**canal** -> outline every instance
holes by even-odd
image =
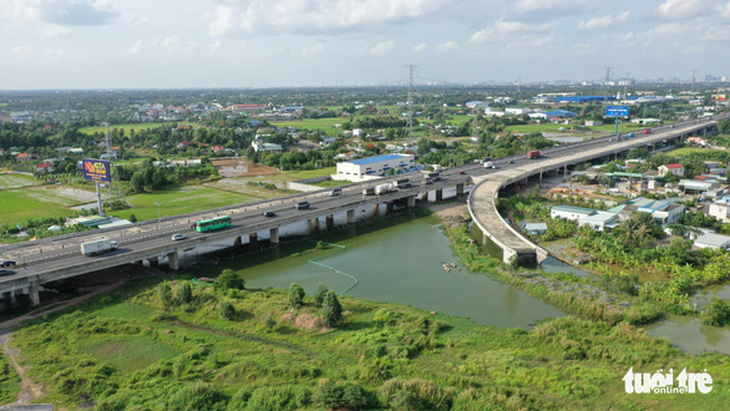
[[[220,261],[214,266],[204,267],[202,271],[214,276],[225,268],[231,268],[244,278],[248,288],[287,288],[294,282],[303,286],[308,294],[313,294],[321,282],[329,288],[352,296],[378,301],[411,305],[422,309],[470,318],[473,322],[501,327],[514,327],[527,328],[538,321],[566,315],[559,310],[534,298],[522,291],[481,274],[471,273],[461,266],[450,248],[450,241],[442,232],[435,217],[423,217],[415,219],[403,219],[396,224],[366,225],[351,227],[346,230],[321,236],[316,239],[337,244],[324,251],[309,252],[316,244],[312,241],[300,241],[284,244],[277,248]]]

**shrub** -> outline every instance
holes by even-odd
[[[336,327],[340,322],[342,318],[342,308],[334,291],[333,290],[329,290],[326,295],[323,304],[323,311],[325,324],[329,327]]]
[[[293,308],[297,308],[302,306],[305,295],[304,289],[298,284],[292,283],[290,287],[289,294],[289,298],[288,302],[289,306]]]
[[[237,275],[233,270],[229,269],[224,269],[221,274],[218,278],[215,284],[218,288],[227,289],[233,289],[240,290],[245,289],[245,283],[244,279]]]
[[[221,305],[221,315],[225,318],[229,320],[231,320],[235,317],[236,313],[235,307],[229,302],[228,301],[224,301]]]
[[[311,401],[311,393],[308,389],[303,387],[279,386],[260,387],[254,391],[247,402],[247,409],[254,410],[292,410],[307,407]]]
[[[314,393],[311,401],[318,407],[329,409],[351,409],[374,408],[374,399],[362,387],[355,385],[338,385],[328,382],[319,386]]]
[[[193,299],[192,288],[188,282],[184,282],[178,290],[177,298],[180,303],[185,304],[191,303]]]
[[[323,303],[326,295],[328,291],[328,289],[325,284],[321,283],[320,283],[314,297],[315,301],[318,306],[321,306]]]
[[[721,327],[730,322],[730,304],[720,298],[714,297],[707,309],[702,314],[702,322],[706,324],[718,327]]]
[[[228,400],[227,396],[221,391],[207,383],[198,382],[193,384],[184,386],[176,391],[167,401],[168,409],[196,411],[203,410],[219,410],[224,408]]]

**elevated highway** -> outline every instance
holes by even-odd
[[[497,209],[497,201],[500,190],[512,184],[525,181],[537,175],[541,180],[544,173],[562,171],[566,176],[568,167],[598,159],[607,160],[614,158],[632,149],[646,147],[651,151],[676,141],[698,134],[706,135],[707,131],[717,126],[716,120],[724,117],[716,116],[714,120],[691,121],[653,129],[650,134],[639,134],[632,138],[607,137],[591,140],[592,144],[578,144],[562,146],[555,149],[543,151],[543,155],[537,159],[526,159],[514,160],[513,167],[506,168],[490,174],[485,178],[477,178],[480,180],[470,194],[468,201],[470,215],[485,237],[490,239],[502,249],[504,262],[509,263],[516,259],[521,264],[541,263],[548,255],[547,251],[533,243],[518,232],[502,218]]]

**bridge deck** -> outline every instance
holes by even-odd
[[[474,177],[483,180],[476,185],[469,198],[469,208],[472,218],[483,233],[504,250],[504,261],[508,262],[512,255],[533,253],[539,262],[547,256],[547,252],[520,234],[505,222],[497,210],[495,203],[501,188],[508,185],[547,171],[557,170],[566,166],[580,163],[630,150],[633,148],[642,147],[669,139],[674,139],[707,127],[708,123],[704,123],[700,125],[695,124],[619,141],[609,142],[607,145],[554,158],[545,157],[532,160],[528,164],[522,165],[490,174],[486,177]]]

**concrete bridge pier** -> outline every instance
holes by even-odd
[[[234,240],[233,246],[234,248],[238,248],[242,246],[243,242],[242,238],[241,236],[237,236]]]
[[[256,247],[258,244],[258,237],[257,233],[253,233],[249,234],[249,245],[252,247]]]
[[[386,202],[386,215],[388,215],[392,214],[394,207],[394,203],[393,201],[390,201]]]
[[[279,228],[278,227],[270,229],[270,240],[271,244],[278,244],[280,240],[279,239]]]
[[[438,202],[443,200],[443,189],[436,189],[435,192],[435,201]]]
[[[460,183],[456,185],[456,193],[457,197],[459,197],[463,196],[464,192],[464,183]]]
[[[330,231],[334,229],[334,215],[331,214],[326,216],[326,228],[329,232]]]
[[[170,270],[179,270],[180,266],[179,265],[179,256],[177,251],[174,251],[167,254],[168,261],[169,265]]]
[[[29,296],[31,304],[33,307],[40,305],[39,288],[39,284],[37,280],[31,280],[29,288]]]
[[[354,209],[350,210],[347,210],[347,222],[348,224],[352,224],[356,223],[355,216],[356,210]]]
[[[309,219],[310,231],[313,234],[318,234],[319,232],[319,219],[316,217],[310,220]]]
[[[378,215],[379,211],[379,203],[376,203],[372,205],[372,210],[373,216],[374,216]]]
[[[416,199],[415,196],[409,196],[411,197],[407,197],[407,207],[411,208],[415,206]]]
[[[150,267],[159,267],[159,259],[156,257],[152,257],[147,259],[149,263]]]
[[[3,293],[3,298],[8,301],[8,307],[13,308],[17,306],[17,301],[15,291],[9,291],[5,293]]]

